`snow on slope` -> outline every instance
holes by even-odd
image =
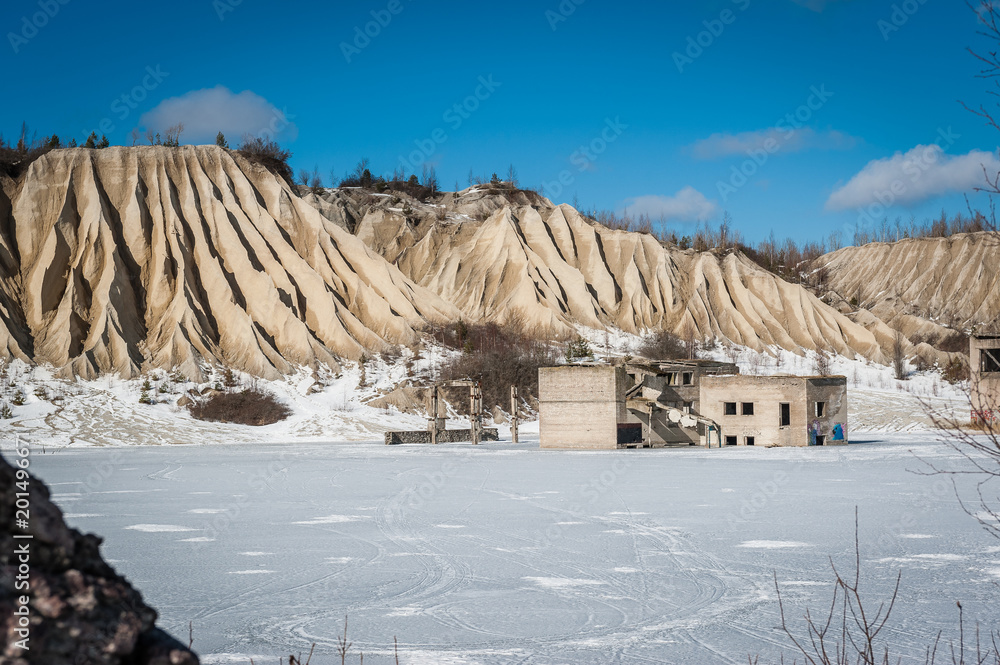
[[[417,358],[406,348],[401,358],[390,363],[378,356],[365,364],[345,363],[340,372],[302,370],[278,380],[263,380],[258,383],[290,406],[294,415],[284,422],[261,428],[197,421],[176,403],[189,389],[210,387],[221,377],[208,377],[207,383],[175,382],[164,372],[152,372],[154,406],[138,403],[143,380],[123,380],[107,374],[95,380],[68,381],[54,376],[52,371],[15,361],[6,374],[24,392],[27,404],[13,407],[14,420],[0,422],[0,447],[11,444],[15,435],[47,448],[110,446],[340,442],[380,440],[387,430],[421,430],[427,426],[423,416],[403,413],[393,407],[380,408],[370,405],[408,379],[428,378],[446,351],[440,349]],[[960,388],[942,381],[938,372],[914,373],[908,382],[895,381],[891,369],[864,360],[833,359],[833,371],[849,378],[849,429],[854,440],[863,432],[931,432],[935,429],[924,405],[968,422],[969,408]],[[763,353],[743,348],[711,352],[711,358],[736,361],[746,374],[813,374],[815,354],[798,355],[776,349]],[[632,353],[640,342],[636,336],[618,332],[606,344],[612,356]],[[595,350],[605,350],[600,333],[590,332]],[[10,387],[0,388],[0,403],[11,401]],[[459,417],[449,421],[449,428],[467,427],[467,421]],[[537,431],[537,422],[521,426],[522,435]],[[509,437],[509,428],[499,423],[501,437]]]
[[[431,321],[454,320],[457,311],[430,292],[415,285],[356,238],[328,221],[271,173],[215,146],[55,150],[32,164],[6,212],[0,206],[0,278],[7,284],[0,293],[18,291],[35,362],[52,364],[66,374],[93,377],[106,371],[133,376],[145,367],[181,368],[190,375],[199,375],[202,364],[218,362],[273,379],[300,366],[336,365],[337,356],[358,359],[364,352],[417,341],[415,329]],[[9,350],[11,334],[0,331],[0,340]],[[6,249],[16,240],[17,256]]]

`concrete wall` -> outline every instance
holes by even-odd
[[[386,432],[385,437],[385,445],[424,444],[432,444],[432,439],[430,431],[424,430],[404,431]],[[445,430],[439,431],[438,444],[451,443],[472,442],[472,429],[463,430]],[[481,434],[481,442],[495,442],[499,441],[498,429],[485,427]]]
[[[980,371],[983,360],[982,349],[996,349],[993,356],[1000,356],[1000,336],[972,337],[970,358],[972,374],[972,388],[974,405],[977,410],[987,412],[993,412],[993,418],[1000,418],[1000,373],[994,372],[984,373]]]
[[[721,374],[734,375],[740,373],[736,364],[724,363],[699,364],[698,361],[673,365],[665,361],[654,364],[659,365],[663,374],[657,375],[645,375],[643,379],[643,397],[654,400],[663,406],[672,407],[683,410],[685,404],[690,404],[692,413],[701,414],[701,381],[704,376]],[[666,411],[659,409],[653,412],[652,424],[648,412],[628,411],[625,422],[634,423],[642,423],[647,429],[652,446],[665,445],[699,445],[703,443],[705,434],[704,427],[699,425],[696,429],[685,428],[668,421]],[[685,385],[683,379],[685,374],[691,374],[691,384]],[[668,383],[668,375],[674,374],[674,383]]]
[[[747,437],[753,437],[755,446],[810,446],[814,435],[825,436],[827,445],[842,444],[847,440],[847,418],[846,377],[817,378],[782,376],[708,376],[701,379],[701,414],[721,425],[723,441],[728,437],[737,436],[737,445],[747,445]],[[781,426],[781,404],[789,404],[790,425]],[[816,415],[816,401],[827,402],[825,415],[819,419]],[[737,415],[725,415],[725,403],[737,403]],[[753,403],[753,415],[743,415],[744,403]],[[843,435],[843,440],[834,441],[834,431]]]
[[[565,366],[539,369],[539,380],[540,444],[542,448],[575,449],[618,449],[618,422],[625,422],[625,397],[627,377],[624,368],[607,366]]]
[[[847,383],[846,377],[807,378],[806,391],[810,416],[810,445],[816,444],[814,437],[825,437],[825,445],[846,445],[849,441]],[[816,416],[815,408],[818,402],[825,403],[825,416],[821,418]]]

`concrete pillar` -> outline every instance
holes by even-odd
[[[511,386],[511,423],[512,443],[519,443],[518,395],[518,390],[516,386]]]

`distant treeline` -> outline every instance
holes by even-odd
[[[801,281],[803,267],[816,258],[846,245],[861,246],[875,242],[894,242],[909,238],[941,238],[963,233],[997,231],[995,210],[991,207],[988,215],[969,208],[968,214],[958,213],[950,217],[943,210],[939,218],[919,222],[912,216],[907,222],[898,216],[893,222],[886,218],[877,225],[855,229],[851,238],[838,231],[819,241],[813,241],[800,245],[791,239],[778,240],[773,233],[767,239],[754,244],[746,241],[727,212],[719,225],[700,224],[691,234],[679,234],[666,226],[666,220],[655,221],[647,214],[632,215],[603,210],[582,210],[575,199],[572,205],[584,215],[606,227],[651,235],[661,242],[696,251],[741,251],[763,268],[795,281]],[[440,185],[435,167],[425,165],[421,175],[409,174],[397,166],[391,175],[373,175],[369,159],[363,157],[353,169],[340,178],[332,168],[329,177],[330,186],[362,188],[380,192],[389,190],[400,191],[418,200],[426,200],[439,192]],[[16,141],[9,144],[0,133],[0,172],[12,177],[20,176],[32,162],[53,149],[78,147],[75,138],[64,143],[56,133],[40,137],[23,124]],[[271,138],[245,135],[236,151],[251,161],[261,164],[293,185],[293,172],[288,163],[293,154]],[[542,191],[520,186],[517,169],[511,164],[502,178],[495,171],[490,177],[478,176],[470,168],[468,185],[483,187],[493,194],[528,192],[543,196]],[[151,146],[179,147],[184,126],[179,124],[168,129],[165,136],[149,131],[144,136]],[[324,189],[324,180],[317,165],[312,171],[299,171],[298,184],[318,195]],[[109,138],[91,133],[81,147],[99,149],[110,147]],[[220,131],[215,139],[218,146],[229,149],[225,136]],[[133,146],[142,138],[137,130],[132,133]]]
[[[843,232],[834,232],[824,240],[808,242],[800,245],[791,239],[778,240],[772,232],[768,238],[755,244],[746,241],[739,230],[734,228],[731,216],[727,212],[718,227],[703,222],[689,235],[678,235],[676,231],[667,228],[665,220],[654,222],[648,214],[633,216],[602,210],[581,211],[584,215],[609,228],[649,234],[661,242],[696,251],[741,251],[763,268],[787,278],[801,281],[802,268],[815,259],[829,252],[836,251],[848,245],[858,247],[877,242],[894,242],[911,238],[943,238],[965,233],[994,232],[998,230],[995,212],[992,207],[988,215],[970,209],[967,214],[960,212],[950,217],[943,210],[940,217],[919,222],[914,218],[904,222],[899,216],[892,223],[886,218],[876,226],[856,229],[847,244]]]

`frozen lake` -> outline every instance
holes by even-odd
[[[390,662],[393,636],[399,639],[402,663],[441,663],[744,663],[751,652],[770,659],[789,644],[780,630],[771,572],[776,572],[797,621],[807,605],[822,613],[828,606],[831,557],[845,571],[853,564],[854,506],[860,509],[862,554],[869,598],[885,599],[901,569],[903,581],[889,640],[915,659],[939,630],[955,634],[959,599],[969,619],[1000,626],[1000,544],[961,510],[946,479],[917,475],[918,455],[947,468],[959,464],[956,456],[926,435],[874,436],[851,448],[630,451],[603,453],[539,451],[534,444],[389,448],[376,444],[218,445],[36,451],[32,467],[51,487],[70,524],[106,537],[103,552],[161,614],[160,625],[185,640],[192,621],[196,648],[205,663],[271,663],[318,643],[314,664],[334,663],[337,635],[347,614],[354,663],[361,649],[370,663]]]

